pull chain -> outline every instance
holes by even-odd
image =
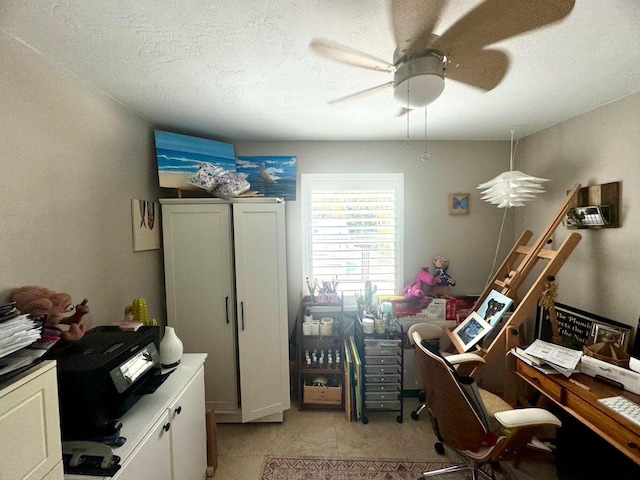
[[[426,162],[430,159],[430,155],[427,151],[427,106],[425,106],[425,114],[424,135],[424,151],[421,158],[422,162]]]

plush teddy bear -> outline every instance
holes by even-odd
[[[430,301],[426,296],[425,290],[427,285],[432,286],[436,284],[437,280],[429,271],[427,267],[423,267],[418,273],[415,280],[403,289],[403,296],[407,299],[415,302],[424,306],[428,305]]]
[[[436,268],[435,276],[436,280],[432,287],[431,292],[434,296],[438,297],[447,296],[449,293],[449,286],[455,286],[456,282],[447,272],[449,265],[449,261],[447,257],[441,256],[437,256],[433,258],[433,263]]]
[[[25,286],[14,289],[11,295],[11,301],[15,302],[17,309],[24,314],[29,314],[33,317],[44,317],[45,321],[43,328],[42,337],[55,336],[67,341],[76,341],[84,336],[86,326],[82,323],[82,317],[89,312],[88,300],[84,299],[80,304],[74,306],[71,300],[71,296],[67,293],[57,292],[44,287],[34,286]],[[61,324],[69,325],[68,331],[63,331],[57,326]]]

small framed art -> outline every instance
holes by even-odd
[[[133,241],[134,251],[139,251],[159,249],[160,245],[159,221],[160,215],[160,204],[156,202],[136,199],[131,199],[132,217]]]
[[[627,334],[629,330],[605,324],[594,322],[592,329],[592,339],[591,343],[596,344],[605,341],[612,342],[617,347],[624,351],[626,351],[628,344]]]
[[[497,325],[503,315],[513,303],[512,299],[495,290],[492,290],[477,311],[479,315],[493,327]]]
[[[470,209],[470,193],[449,193],[449,206],[448,211],[450,215],[464,215],[469,213]]]
[[[477,312],[472,312],[461,324],[452,331],[452,340],[459,351],[466,352],[488,334],[492,327],[489,323],[484,320]]]

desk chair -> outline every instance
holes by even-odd
[[[439,340],[443,333],[442,327],[432,323],[421,322],[413,324],[408,329],[407,334],[408,340],[411,345],[414,345],[413,332],[418,332],[423,341],[431,343],[434,349],[439,349]],[[421,403],[417,410],[412,411],[410,415],[413,420],[418,420],[421,413],[426,408],[424,391],[420,391],[418,394],[418,398]]]
[[[561,424],[557,417],[543,409],[535,408],[513,409],[500,398],[477,387],[471,378],[459,376],[452,365],[436,351],[431,351],[422,342],[419,332],[413,332],[413,337],[426,395],[428,409],[436,435],[440,442],[440,449],[436,443],[436,450],[440,451],[443,445],[453,450],[462,460],[463,464],[423,473],[422,479],[462,470],[471,470],[473,480],[477,479],[479,474],[484,478],[495,479],[492,463],[510,460],[517,461],[521,453],[532,440],[536,432],[543,426],[550,425],[560,428]],[[471,355],[477,358],[473,361],[484,362],[482,358],[473,354],[465,354],[469,359]],[[488,467],[490,473],[484,470]]]
[[[411,325],[407,332],[409,343],[414,346],[413,332],[418,332],[421,337],[423,342],[427,342],[434,351],[439,350],[440,338],[444,332],[443,328],[433,323],[422,322]],[[459,354],[442,353],[452,365],[464,364],[478,357],[477,356],[465,353]],[[419,416],[427,407],[425,403],[425,395],[423,390],[418,393],[418,401],[422,402],[418,409],[411,412],[411,418],[414,420],[419,420]]]

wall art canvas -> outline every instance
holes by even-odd
[[[159,180],[160,187],[167,188],[173,188],[192,189],[197,188],[187,182],[188,176],[196,172],[202,163],[210,163],[221,167],[232,172],[236,172],[236,160],[233,145],[217,141],[159,130],[155,130],[155,141]]]
[[[287,201],[296,201],[297,158],[294,156],[237,156],[237,173],[245,173],[251,186],[250,190],[255,191],[260,195],[271,197],[280,197]]]
[[[449,193],[449,215],[464,215],[469,213],[470,209],[470,193]]]
[[[472,312],[460,325],[453,330],[452,335],[452,339],[459,351],[464,352],[468,351],[473,346],[477,343],[493,329],[490,324],[483,319],[477,312]]]
[[[497,325],[500,319],[513,303],[512,299],[495,290],[491,290],[489,294],[477,311],[480,316],[486,321],[491,324],[492,327]]]
[[[136,199],[131,200],[132,215],[133,245],[135,251],[151,250],[160,248],[160,228],[159,224],[160,218],[160,204],[156,202]]]

